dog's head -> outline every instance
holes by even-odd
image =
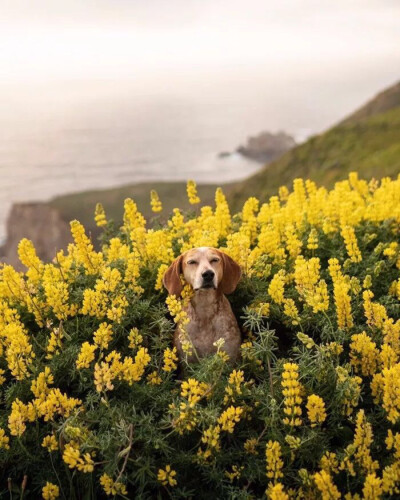
[[[183,274],[185,281],[191,285],[195,292],[201,290],[219,289],[225,294],[232,293],[236,288],[238,282],[241,276],[241,270],[239,265],[229,256],[217,249],[210,247],[202,247],[189,250],[178,257],[171,265],[166,272],[163,279],[163,283],[169,294],[179,296],[182,290],[183,286],[179,275]]]

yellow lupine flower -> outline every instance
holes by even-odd
[[[54,500],[58,498],[59,496],[59,487],[53,483],[47,482],[46,481],[46,485],[42,488],[42,496],[44,500]]]
[[[258,453],[256,449],[258,442],[256,438],[250,438],[245,441],[244,446],[246,453],[250,454],[257,455]]]
[[[206,444],[209,451],[209,454],[211,454],[211,449],[217,451],[221,450],[220,449],[220,435],[221,427],[218,425],[214,426],[211,426],[204,431],[201,440],[204,444]]]
[[[314,474],[314,480],[318,489],[321,494],[322,500],[337,500],[341,498],[339,491],[333,481],[330,475],[326,471],[322,470],[321,472]]]
[[[160,483],[165,486],[169,485],[169,486],[173,487],[177,485],[177,480],[175,479],[176,473],[176,471],[172,470],[170,465],[166,465],[164,469],[159,468],[157,478]]]
[[[383,400],[382,407],[387,411],[387,419],[394,424],[399,420],[400,416],[400,364],[398,363],[391,368],[385,368],[382,372],[382,396]]]
[[[45,436],[42,442],[42,447],[47,448],[48,452],[55,451],[58,449],[58,444],[56,439],[54,435],[48,435],[46,436]]]
[[[331,475],[332,474],[337,474],[339,471],[339,463],[337,458],[336,453],[328,452],[329,451],[325,452],[320,461],[320,465],[321,469]]]
[[[162,380],[157,371],[153,371],[152,373],[148,374],[147,379],[148,383],[151,385],[160,385],[162,382]]]
[[[90,453],[86,453],[81,457],[79,446],[76,442],[72,441],[65,445],[64,451],[62,457],[64,462],[72,469],[77,468],[80,472],[88,473],[93,472],[94,468],[94,463]]]
[[[366,419],[364,410],[359,410],[356,419],[356,427],[353,445],[355,449],[355,459],[366,473],[372,473],[379,468],[378,462],[373,460],[371,456],[370,447],[373,442],[373,437],[372,426]]]
[[[336,367],[337,380],[337,384],[338,388],[343,394],[343,398],[342,402],[343,408],[343,413],[348,416],[352,414],[355,408],[357,407],[361,392],[362,379],[357,376],[350,376],[350,375],[347,369],[341,366]]]
[[[78,445],[75,443],[69,443],[65,445],[65,446],[63,454],[63,459],[66,464],[72,469],[76,467],[77,466],[80,459],[80,451]]]
[[[322,398],[317,395],[313,394],[308,397],[306,408],[307,406],[308,417],[311,423],[311,427],[315,427],[317,425],[322,424],[325,420],[327,416],[325,408],[325,404]]]
[[[269,440],[266,446],[266,476],[270,479],[275,483],[279,479],[283,477],[282,469],[284,464],[283,465],[281,447],[280,442]]]
[[[78,258],[85,268],[88,274],[97,274],[103,265],[103,256],[101,252],[95,252],[92,244],[89,238],[86,236],[84,227],[76,219],[70,223],[72,235],[76,246]]]
[[[225,475],[232,483],[234,479],[239,479],[244,468],[244,466],[240,466],[234,465],[233,464],[231,472],[227,471],[225,471]]]
[[[101,203],[97,203],[95,209],[95,215],[94,219],[98,227],[102,227],[106,225],[107,221],[105,211],[103,206]]]
[[[168,348],[165,350],[163,355],[164,359],[164,363],[162,368],[164,372],[169,372],[173,371],[177,369],[177,363],[176,363],[178,360],[176,347],[175,347],[171,350],[172,349]]]
[[[244,372],[241,370],[233,370],[230,375],[228,380],[228,384],[225,388],[224,405],[230,401],[234,402],[236,396],[242,394],[241,385],[244,381]]]
[[[281,305],[284,301],[284,297],[285,275],[285,270],[281,270],[276,273],[272,279],[268,288],[268,292],[274,302]]]
[[[6,436],[5,431],[4,429],[0,428],[0,449],[2,448],[7,450],[8,449],[10,448],[9,443],[9,438],[10,437]]]
[[[78,356],[76,363],[76,365],[78,369],[89,368],[89,367],[91,363],[95,358],[95,354],[94,354],[98,347],[96,344],[92,345],[88,342],[84,342],[82,345],[81,350]]]
[[[342,329],[351,328],[353,325],[352,313],[351,308],[351,299],[349,293],[350,287],[343,278],[334,281],[334,296],[336,308],[337,315],[337,319],[338,327]]]
[[[366,478],[363,489],[363,498],[366,500],[379,500],[383,494],[382,479],[378,478],[375,473],[369,473]]]
[[[352,341],[350,345],[350,362],[356,369],[356,371],[361,372],[365,376],[374,375],[377,369],[379,358],[379,352],[376,345],[366,333],[365,331],[360,334],[356,334],[351,337]]]
[[[189,180],[188,182],[187,180],[187,193],[188,199],[190,204],[197,204],[200,202],[200,198],[198,197],[197,192],[196,184],[193,180]]]
[[[360,262],[362,259],[361,253],[358,246],[357,239],[355,233],[354,228],[348,225],[344,225],[346,226],[342,227],[341,234],[345,242],[347,252],[352,262]]]
[[[289,500],[290,496],[286,493],[285,493],[283,485],[281,483],[277,483],[273,485],[266,491],[267,497],[268,495],[269,500]]]
[[[98,329],[94,332],[93,339],[95,344],[101,349],[107,349],[110,341],[112,340],[112,325],[104,322],[102,323],[101,323]],[[91,346],[92,348],[95,346]]]
[[[128,233],[134,229],[140,228],[145,226],[146,222],[143,216],[138,210],[136,203],[132,199],[128,198],[124,200],[123,229]]]
[[[155,290],[162,290],[163,288],[163,279],[164,275],[167,270],[169,266],[166,264],[161,264],[158,270],[155,287]]]
[[[229,433],[233,433],[235,425],[240,421],[240,418],[243,412],[243,408],[231,406],[225,410],[220,416],[217,421],[221,426],[221,429]]]
[[[294,363],[285,363],[283,366],[284,370],[282,374],[282,380],[281,384],[283,388],[282,393],[284,397],[284,414],[286,415],[283,420],[284,423],[292,427],[301,425],[302,423],[301,417],[302,411],[300,406],[302,402],[301,393],[301,385],[298,380],[299,375],[298,372],[298,365]]]
[[[299,312],[294,301],[294,300],[289,298],[284,300],[284,307],[283,311],[285,315],[289,317],[292,321],[291,320],[292,325],[298,325],[300,321]]]
[[[207,392],[210,388],[210,386],[203,382],[198,382],[195,378],[190,378],[186,381],[183,381],[181,387],[181,396],[187,399],[190,407],[194,407],[201,399]]]
[[[150,193],[151,201],[151,207],[153,212],[157,213],[161,211],[162,211],[162,204],[157,192],[158,191],[153,190],[152,189]]]
[[[136,328],[132,328],[129,333],[128,336],[129,344],[129,348],[134,349],[138,348],[142,343],[143,341],[143,336],[138,332],[140,331]]]
[[[108,474],[104,473],[100,478],[100,483],[103,488],[103,489],[108,496],[114,495],[113,496],[121,494],[122,495],[127,495],[128,493],[125,485],[122,483],[118,481],[114,481]]]
[[[318,249],[318,234],[315,228],[312,228],[310,231],[309,236],[307,242],[307,248],[310,250],[314,250]]]

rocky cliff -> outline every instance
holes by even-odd
[[[50,261],[54,258],[56,251],[67,248],[68,243],[72,241],[68,223],[62,218],[58,210],[44,203],[17,203],[12,206],[7,221],[7,240],[3,247],[0,247],[0,262],[5,262],[11,264],[21,271],[23,267],[18,258],[17,249],[19,241],[23,238],[28,238],[34,243],[38,256],[45,261]]]
[[[268,132],[263,132],[256,136],[249,137],[245,146],[240,146],[237,150],[237,152],[249,158],[262,163],[270,162],[281,156],[286,152],[296,146],[296,143],[293,137],[282,131],[275,134]]]

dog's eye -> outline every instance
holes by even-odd
[[[197,261],[193,260],[190,260],[186,263],[189,265],[193,265],[197,264]]]
[[[219,262],[220,259],[218,258],[212,258],[210,262],[213,263]]]

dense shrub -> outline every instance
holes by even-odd
[[[361,498],[398,497],[400,489],[400,277],[400,180],[363,181],[353,174],[330,191],[297,178],[292,194],[285,187],[263,204],[250,197],[239,214],[232,216],[221,189],[216,192],[216,208],[204,207],[184,216],[177,208],[164,227],[154,219],[150,230],[131,199],[126,200],[123,226],[117,229],[99,204],[96,210],[96,223],[104,228],[101,253],[96,252],[78,221],[70,223],[74,240],[67,253],[59,252],[52,263],[41,263],[28,239],[20,241],[19,257],[28,270],[23,274],[4,264],[0,272],[0,498],[99,498],[108,495],[126,498],[260,498],[265,495],[274,499],[301,498]],[[190,300],[190,290],[182,298],[167,297],[160,280],[168,265],[185,249],[206,245],[220,248],[240,263],[245,274],[230,300],[243,332],[240,362],[233,366],[227,361],[222,345],[217,345],[215,355],[193,365],[183,362],[180,370],[172,343],[174,319],[183,323],[182,301]],[[199,202],[194,184],[187,186],[193,207]],[[163,208],[154,191],[151,204],[156,212]]]

